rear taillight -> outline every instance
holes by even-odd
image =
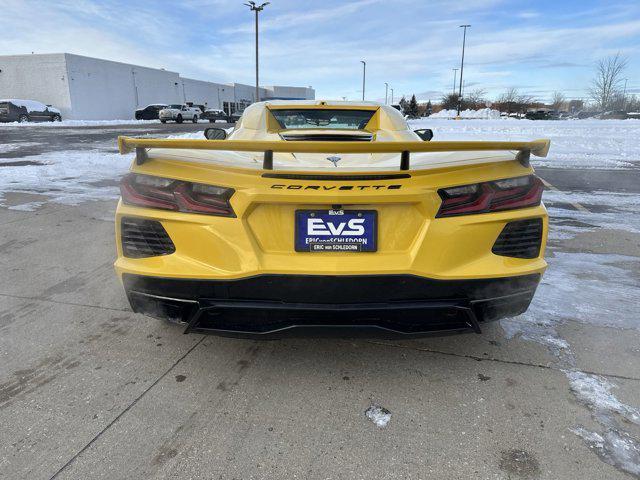
[[[543,188],[542,181],[534,175],[519,177],[441,189],[438,190],[442,203],[436,217],[440,217],[475,214],[522,208],[540,205]]]
[[[132,205],[191,213],[195,213],[221,216],[236,217],[229,201],[235,190],[228,188],[138,174],[131,173],[124,176],[120,186],[123,203]]]

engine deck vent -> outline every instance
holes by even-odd
[[[157,221],[130,217],[124,217],[121,221],[121,238],[123,253],[125,257],[134,258],[140,258],[163,255],[167,255],[175,252],[175,246],[161,223]]]
[[[333,141],[356,142],[370,142],[373,138],[373,134],[365,134],[360,133],[356,134],[281,134],[281,137],[286,141]]]
[[[498,237],[491,251],[496,255],[529,259],[535,258],[539,255],[541,246],[543,226],[542,219],[538,218],[511,222],[507,223]]]

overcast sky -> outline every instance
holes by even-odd
[[[421,99],[436,99],[453,88],[453,68],[459,68],[462,34],[459,24],[469,23],[464,79],[466,89],[484,88],[492,98],[511,86],[545,101],[557,89],[571,98],[585,97],[596,59],[620,52],[630,59],[626,74],[629,90],[640,94],[640,1],[548,0],[353,0],[273,0],[261,15],[261,83],[267,85],[309,85],[315,87],[317,99],[361,98],[362,60],[367,60],[367,100],[384,100],[386,82],[393,86],[396,96],[415,94]],[[252,14],[241,0],[176,0],[170,1],[102,0],[0,0],[0,55],[13,54],[67,52],[177,71],[188,77],[212,81],[254,83],[254,27]]]

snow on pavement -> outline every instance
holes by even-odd
[[[87,201],[116,199],[120,193],[117,182],[122,175],[127,172],[134,155],[121,155],[117,153],[107,153],[97,149],[91,150],[56,151],[38,155],[22,157],[18,159],[27,164],[16,166],[2,166],[3,163],[13,162],[17,159],[4,160],[0,158],[0,171],[2,178],[0,185],[0,206],[6,206],[4,199],[6,193],[29,193],[49,196],[47,201],[69,205],[75,205]],[[44,200],[7,207],[14,210],[33,211],[45,204]],[[168,138],[204,138],[202,131],[169,136]]]
[[[391,412],[385,408],[377,405],[371,405],[365,412],[365,416],[373,423],[380,428],[385,428],[389,422],[391,418]]]
[[[563,372],[567,377],[570,389],[578,401],[591,411],[592,417],[600,427],[601,433],[589,430],[579,424],[570,430],[578,436],[606,462],[624,471],[635,474],[640,473],[640,441],[622,427],[628,422],[640,425],[640,411],[638,407],[621,402],[614,394],[615,384],[602,376],[583,372],[576,368],[570,344],[558,334],[557,327],[568,321],[574,321],[593,326],[640,330],[638,311],[638,299],[640,295],[640,278],[633,273],[640,270],[640,258],[606,254],[566,253],[556,251],[546,257],[549,265],[528,311],[521,316],[500,321],[507,338],[517,337],[544,345],[555,356],[557,363],[555,367]],[[602,295],[606,291],[606,301],[602,302]]]
[[[570,430],[581,438],[591,449],[595,451],[602,460],[607,463],[634,475],[640,476],[640,445],[635,439],[625,432],[618,431],[617,429],[607,429],[602,435],[588,430],[582,426],[577,426]]]

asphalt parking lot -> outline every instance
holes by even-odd
[[[487,325],[483,333],[405,341],[328,339],[290,339],[264,342],[182,334],[182,329],[131,312],[113,270],[115,200],[82,201],[75,205],[45,201],[29,211],[11,208],[44,193],[6,192],[0,215],[0,477],[9,479],[152,478],[222,479],[300,478],[309,479],[626,479],[640,476],[640,452],[636,438],[640,438],[640,332],[627,323],[615,324],[618,317],[637,319],[640,272],[640,234],[617,224],[640,214],[631,210],[613,217],[595,199],[599,195],[640,195],[640,170],[604,170],[540,168],[537,173],[548,183],[552,226],[564,234],[552,235],[547,253],[551,264],[575,273],[573,260],[588,258],[576,278],[583,278],[594,310],[571,312],[559,322],[533,316],[559,306],[566,289],[553,296],[554,285],[550,282],[529,318]],[[24,142],[26,147],[0,153],[5,164],[53,150],[115,150],[114,135],[165,135],[201,130],[208,125],[148,125],[20,128],[0,130],[0,144]],[[389,425],[380,429],[365,417],[365,410],[375,404],[391,411]],[[610,386],[618,404],[593,391]],[[605,222],[596,229],[584,227],[595,214]],[[612,448],[627,441],[626,457]],[[600,383],[574,381],[597,378]]]

